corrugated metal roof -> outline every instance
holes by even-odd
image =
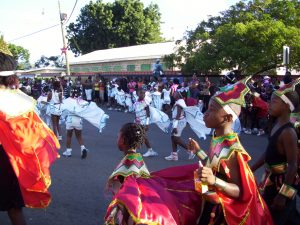
[[[80,56],[71,60],[70,65],[81,64],[101,63],[106,62],[124,61],[133,60],[152,59],[156,58],[160,58],[166,55],[173,53],[175,50],[175,42],[163,42],[165,43],[160,43],[140,45],[133,46],[127,47],[116,48],[101,50],[94,51],[90,53]]]

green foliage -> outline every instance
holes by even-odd
[[[151,43],[155,43],[163,41],[160,31],[160,17],[161,17],[158,6],[154,4],[150,4],[146,9],[140,0],[117,0],[112,3],[105,3],[101,0],[94,2],[92,1],[81,9],[81,13],[77,18],[76,23],[72,23],[67,27],[69,46],[72,51],[77,55],[81,53],[84,54],[96,50],[105,49],[115,47],[120,47]]]
[[[61,57],[62,56],[52,56],[48,57],[44,56],[41,56],[41,58],[35,62],[34,66],[36,67],[34,68],[40,68],[52,66],[50,67],[56,67],[63,68],[64,66],[63,61]]]
[[[296,0],[291,0],[287,1],[281,0],[256,0],[248,2],[240,1],[219,15],[221,16],[211,17],[206,21],[202,21],[195,30],[186,32],[188,34],[184,37],[186,44],[172,57],[176,59],[176,65],[180,65],[183,71],[192,73],[196,71],[200,73],[218,73],[224,69],[231,70],[237,68],[240,73],[247,74],[259,73],[270,70],[282,65],[283,46],[286,45],[290,47],[290,67],[296,69],[300,69],[300,2]]]
[[[22,70],[31,68],[29,60],[30,56],[29,50],[26,49],[21,46],[19,46],[12,44],[8,44],[8,47],[13,56],[14,59],[17,63],[17,68],[18,70]]]

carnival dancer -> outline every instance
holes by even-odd
[[[58,140],[62,140],[62,139],[59,122],[61,114],[62,93],[63,92],[62,89],[61,85],[59,81],[54,81],[53,83],[53,87],[52,91],[48,93],[47,102],[49,102],[50,114],[51,115],[52,127],[54,134],[57,135]]]
[[[273,224],[270,213],[257,188],[254,176],[248,165],[250,157],[241,144],[237,135],[232,132],[232,122],[240,115],[241,108],[245,103],[244,96],[249,90],[246,83],[249,78],[247,78],[229,86],[222,92],[212,97],[209,103],[209,106],[204,116],[204,120],[207,127],[214,128],[215,130],[211,143],[210,148],[207,154],[200,148],[196,141],[190,139],[189,145],[189,149],[196,153],[203,162],[204,166],[200,166],[196,172],[196,189],[201,193],[205,202],[202,214],[198,224],[224,224],[235,225],[239,224],[258,225],[269,225]],[[197,180],[200,179],[200,184]]]
[[[142,224],[181,225],[195,225],[201,211],[201,196],[194,190],[193,171],[197,168],[197,164],[175,167],[155,172],[150,173],[141,155],[137,150],[144,143],[145,131],[142,126],[135,123],[128,123],[123,126],[119,132],[117,144],[119,148],[125,155],[108,179],[108,186],[113,194],[113,199],[107,210],[105,218],[105,224],[109,225],[124,224]]]
[[[178,161],[178,145],[186,150],[188,150],[187,144],[181,139],[181,135],[183,131],[186,126],[188,119],[191,129],[196,133],[199,138],[204,138],[209,134],[211,130],[207,128],[204,124],[203,120],[203,116],[198,107],[196,106],[187,107],[186,104],[181,95],[180,92],[176,91],[173,96],[175,101],[172,112],[172,120],[173,118],[172,127],[171,139],[172,145],[172,151],[170,156],[165,157],[166,160],[171,161]],[[189,152],[189,159],[193,159],[195,155]]]
[[[71,96],[63,101],[61,108],[62,112],[62,117],[66,117],[66,128],[67,132],[66,151],[63,152],[63,155],[67,157],[71,157],[72,153],[71,142],[73,131],[75,132],[76,137],[81,149],[81,158],[84,159],[87,157],[88,151],[84,144],[82,136],[83,123],[82,119],[86,120],[99,129],[100,133],[104,127],[109,116],[105,114],[103,110],[97,106],[97,104],[93,102],[87,102],[81,98],[81,92],[79,88],[73,87],[71,91]]]
[[[51,125],[51,116],[49,110],[49,106],[47,101],[49,90],[49,86],[43,86],[42,88],[41,95],[37,100],[37,108],[39,111],[39,115],[44,122],[50,127]]]
[[[139,89],[137,95],[138,93],[138,101],[134,103],[134,109],[136,117],[135,118],[135,123],[142,125],[145,129],[145,131],[148,131],[150,122],[150,113],[149,104],[145,99],[145,92],[143,89]],[[142,155],[145,157],[156,156],[159,154],[153,150],[147,137],[145,135],[144,142],[148,150],[147,151],[145,154]]]
[[[162,87],[160,86],[155,86],[154,88],[154,92],[152,94],[152,103],[153,107],[161,111],[162,109],[163,100],[162,97]]]
[[[124,90],[122,90],[120,86],[117,89],[116,93],[115,94],[115,98],[117,105],[116,109],[119,111],[122,111],[123,107],[125,111],[126,109],[126,103],[125,105],[126,96]]]
[[[170,112],[171,106],[170,108],[171,101],[170,94],[171,90],[168,84],[164,84],[163,90],[162,91],[163,99],[163,103],[162,108],[163,112],[168,113]]]
[[[266,151],[256,163],[252,166],[252,170],[255,171],[264,164],[266,165],[266,171],[262,181],[260,187],[263,192],[263,196],[266,202],[269,207],[275,224],[287,225],[288,224],[300,224],[300,216],[296,209],[296,197],[299,186],[299,177],[297,173],[298,163],[298,156],[299,152],[298,147],[298,140],[296,132],[293,125],[290,121],[290,114],[293,112],[298,111],[299,105],[299,84],[300,80],[296,78],[296,80],[283,86],[272,94],[269,110],[270,115],[276,120],[269,137],[269,142]]]
[[[48,190],[51,180],[49,167],[58,156],[57,151],[59,147],[59,143],[54,134],[34,111],[35,105],[35,100],[18,90],[18,77],[12,71],[2,72],[6,70],[13,70],[16,64],[5,43],[0,38],[0,72],[0,102],[0,211],[7,211],[12,224],[17,225],[25,225],[26,222],[22,212],[22,207],[37,208],[46,208],[52,199]]]

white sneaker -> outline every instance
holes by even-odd
[[[85,159],[87,156],[88,149],[85,148],[81,150],[81,159]]]
[[[62,141],[62,136],[57,136],[57,139],[60,141]]]
[[[247,129],[249,130],[245,130],[244,133],[247,134],[252,134],[252,133],[251,129]]]
[[[177,152],[172,152],[170,156],[165,157],[165,160],[172,161],[178,161],[178,156]]]
[[[158,153],[152,150],[148,150],[144,155],[143,153],[143,157],[148,157],[157,156],[158,154]]]
[[[259,136],[266,134],[265,133],[265,131],[263,130],[259,130],[258,134],[256,135]]]
[[[252,129],[252,134],[258,134],[259,130],[257,128],[253,128],[255,129]]]
[[[66,151],[61,154],[66,157],[71,157],[72,155],[72,150],[71,149],[67,149]]]

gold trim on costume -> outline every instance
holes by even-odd
[[[281,187],[279,191],[279,195],[280,194],[290,199],[294,199],[295,195],[296,197],[297,191],[297,190],[291,186],[284,183]]]

